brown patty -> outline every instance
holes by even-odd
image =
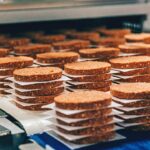
[[[150,74],[144,74],[146,75],[135,76],[125,79],[120,79],[117,81],[124,82],[150,82]]]
[[[76,60],[79,58],[79,54],[74,52],[50,52],[52,53],[48,53],[38,54],[37,57],[37,61],[41,62],[42,63],[66,63],[78,61]]]
[[[113,68],[126,68],[124,69],[131,68],[138,68],[149,67],[150,63],[150,56],[131,56],[129,57],[124,57],[112,59],[111,58],[110,62]]]
[[[15,82],[15,87],[22,89],[38,89],[49,88],[53,88],[59,86],[63,84],[63,81],[53,81],[55,82],[47,83],[42,83],[27,85],[20,85],[16,83]]]
[[[112,108],[108,108],[100,109],[99,108],[96,110],[86,110],[83,112],[78,113],[70,115],[66,115],[56,111],[56,114],[59,116],[69,118],[79,118],[77,119],[84,118],[95,118],[109,116],[112,112]]]
[[[131,42],[146,42],[147,44],[147,40],[148,42],[150,38],[150,34],[148,33],[141,33],[137,34],[127,34],[125,37],[126,41]]]
[[[79,121],[72,123],[67,123],[62,120],[58,119],[57,120],[59,124],[70,126],[76,127],[77,126],[102,126],[107,124],[113,121],[113,116],[108,116],[106,117],[102,117],[94,118],[90,118],[86,120]]]
[[[118,45],[122,44],[126,43],[125,42],[124,38],[120,38],[116,37],[115,38],[113,37],[104,37],[106,38],[101,38],[97,41],[95,41],[96,44],[108,47],[118,47]]]
[[[8,76],[13,75],[13,73],[14,69],[10,69],[6,70],[0,70],[0,75],[3,76]]]
[[[129,29],[110,29],[102,28],[104,29],[101,28],[102,29],[96,31],[99,31],[102,35],[110,37],[123,37],[127,34],[130,34],[131,32],[131,30]]]
[[[123,105],[125,107],[144,107],[149,106],[150,108],[150,101],[148,100],[143,100],[135,102],[126,103],[122,103],[121,100],[116,102],[119,103]],[[115,101],[115,100],[114,99],[114,101]]]
[[[8,79],[4,78],[5,79],[0,79],[0,82],[12,83],[13,82]]]
[[[126,53],[138,53],[145,54],[150,53],[150,45],[149,44],[139,43],[132,43],[134,44],[129,44],[119,45],[120,51]]]
[[[99,39],[100,37],[99,33],[95,32],[75,32],[73,33],[68,36],[69,38],[73,38],[77,39],[86,40]]]
[[[144,108],[140,109],[131,111],[125,112],[125,114],[130,115],[149,115],[150,113],[150,108]]]
[[[95,109],[106,106],[110,105],[111,101],[111,96],[108,94],[107,93],[93,90],[85,91],[79,90],[81,91],[77,91],[63,94],[55,98],[55,103],[58,108],[67,109],[93,109],[91,108]],[[86,94],[86,98],[85,96]]]
[[[97,89],[101,88],[108,87],[111,85],[111,81],[107,80],[109,81],[95,82],[93,82],[85,83],[77,85],[73,85],[73,81],[72,83],[68,82],[67,83],[73,86],[78,89]]]
[[[111,86],[111,94],[115,97],[125,99],[138,99],[142,98],[142,99],[146,98],[150,98],[150,84],[148,83],[123,83],[121,84],[115,84]]]
[[[64,87],[58,87],[54,88],[51,88],[53,89],[49,88],[41,90],[37,90],[24,92],[21,92],[17,90],[15,90],[16,93],[22,96],[49,96],[53,95],[57,94],[55,95],[62,93],[64,91]]]
[[[33,63],[33,58],[22,56],[18,57],[8,57],[0,58],[0,68],[19,68],[31,66]]]
[[[5,48],[0,48],[0,57],[4,57],[8,55],[9,53],[9,49]]]
[[[26,38],[15,38],[11,39],[7,39],[6,44],[8,47],[12,47],[24,45],[28,45],[30,43],[30,39]]]
[[[107,56],[108,57],[114,57],[119,55],[119,51],[121,51],[117,48],[115,48],[111,47],[113,48],[109,47],[99,47],[97,48],[83,49],[82,48],[79,52],[81,56],[81,57],[88,58],[94,58]]]
[[[83,62],[79,62],[66,64],[64,67],[65,67],[64,69],[66,73],[74,75],[90,75],[101,74],[109,72],[111,68],[111,65],[110,64],[105,62],[91,61],[87,61]]]
[[[140,117],[131,119],[125,120],[125,122],[130,123],[143,123],[147,122],[148,123],[149,122],[150,124],[150,116],[142,116],[144,117]]]
[[[59,34],[55,35],[44,35],[36,36],[36,38],[33,38],[37,41],[36,42],[48,44],[50,43],[64,41],[66,39],[65,35]]]
[[[10,86],[4,84],[0,84],[0,88],[10,88]]]
[[[0,87],[3,91],[3,87],[5,89],[6,88],[11,89],[11,87],[2,83],[0,83]]]
[[[86,48],[90,46],[90,42],[85,40],[68,40],[70,41],[65,41],[61,42],[53,43],[53,47],[57,50],[70,49],[68,50],[78,51],[79,49]]]
[[[81,82],[99,82],[97,81],[101,82],[99,81],[109,80],[111,78],[111,74],[102,74],[98,75],[92,75],[88,76],[76,77],[68,77],[72,79],[72,81]]]
[[[43,104],[39,104],[30,106],[24,106],[18,103],[15,103],[17,107],[21,108],[22,109],[33,111],[38,111],[51,110],[48,108],[42,108]]]
[[[42,103],[50,103],[54,102],[54,98],[59,95],[52,95],[50,96],[36,96],[33,98],[21,99],[23,98],[16,97],[16,100],[21,102],[28,103],[39,103],[37,104]]]
[[[9,95],[11,94],[3,90],[0,90],[0,94],[3,95]]]
[[[106,86],[108,87],[95,88],[91,87],[93,88],[89,88],[88,86],[88,90],[94,90],[101,91],[105,92],[110,91],[110,86]],[[82,90],[83,90],[83,87],[82,89],[78,88],[75,86],[68,86],[73,89],[71,91]],[[84,90],[85,89],[87,88],[84,88]],[[69,89],[68,90],[70,91]]]
[[[62,74],[62,70],[60,68],[54,67],[38,67],[36,68],[29,68],[19,69],[15,70],[13,74],[15,79],[15,80],[19,81],[28,82],[40,81],[44,81],[55,80],[61,78]]]
[[[132,71],[122,72],[120,71],[119,73],[115,73],[115,75],[120,75],[127,76],[131,76],[135,75],[133,76],[138,75],[150,74],[150,68],[139,68],[141,69],[130,70]]]
[[[114,128],[114,124],[109,124],[111,125],[106,125],[102,127],[103,126],[91,127],[90,127],[82,129],[77,130],[69,131],[66,130],[61,128],[62,127],[57,127],[59,131],[66,134],[77,135],[93,135],[104,134],[113,130]]]
[[[14,47],[14,52],[20,54],[30,54],[39,53],[50,52],[51,50],[51,45],[47,44],[30,44],[32,45],[20,46]]]

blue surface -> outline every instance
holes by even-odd
[[[150,140],[145,140],[143,141],[139,140],[141,141],[136,141],[122,144],[122,145],[117,146],[113,148],[107,148],[104,150],[150,150]]]
[[[128,138],[128,140],[120,142],[121,143],[115,142],[107,144],[99,144],[95,146],[93,146],[89,148],[85,148],[84,150],[86,149],[95,150],[150,150],[150,132],[141,133],[135,134],[137,133],[130,133],[130,132],[125,134],[130,135]],[[46,144],[50,145],[52,147],[57,150],[67,150],[69,149],[62,144],[53,138],[48,135],[49,134],[43,133],[43,134],[39,134],[31,136],[31,138],[41,145],[43,147],[45,147]]]

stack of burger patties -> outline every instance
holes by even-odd
[[[125,42],[124,36],[127,34],[131,33],[132,32],[128,29],[114,29],[100,28],[101,29],[97,29],[95,30],[101,34],[101,38],[96,40],[93,39],[93,43],[97,45],[105,46],[110,47],[118,47],[118,45],[126,43]]]
[[[80,89],[93,89],[101,91],[109,91],[109,90],[111,83],[111,79],[110,81],[111,76],[110,72],[111,66],[110,64],[105,62],[91,61],[84,61],[86,62],[81,62],[69,63],[64,66],[64,75],[70,78],[72,80],[68,81],[67,80],[68,88],[69,89],[73,90]]]
[[[146,130],[150,130],[150,100],[149,102],[150,94],[150,83],[140,82],[138,83],[123,83],[116,85],[115,84],[111,86],[111,92],[113,101],[122,105],[123,106],[119,107],[115,108],[122,112],[122,115],[117,116],[121,118],[124,120],[123,126],[128,127],[132,127],[134,126],[134,130],[135,129]],[[137,128],[135,128],[135,127],[139,127]]]
[[[50,44],[57,42],[64,41],[66,38],[66,36],[62,34],[55,34],[47,35],[40,33],[42,34],[36,34],[38,33],[34,34],[33,38],[31,39],[35,40],[33,41],[37,43]]]
[[[91,44],[94,39],[95,41],[100,39],[100,34],[96,32],[83,32],[75,31],[69,34],[68,32],[67,36],[68,34],[68,38],[77,39],[83,40],[87,40],[91,42]]]
[[[98,28],[94,30],[98,32],[103,36],[108,37],[118,37],[123,38],[125,35],[130,34],[131,34],[131,30],[129,29],[123,28],[125,29],[109,29],[104,27],[102,28]]]
[[[38,54],[36,58],[36,63],[42,66],[58,66],[62,68],[64,67],[64,64],[69,63],[76,62],[78,60],[79,56],[79,54],[74,52],[49,52],[51,53],[46,53]]]
[[[129,34],[125,35],[125,38],[127,42],[132,42],[130,43],[135,42],[140,42],[148,44],[150,43],[150,33],[137,33],[133,34]]]
[[[123,44],[125,43],[125,39],[124,38],[114,37],[103,37],[98,40],[93,40],[93,44],[98,46],[113,47],[118,47],[118,45]]]
[[[73,143],[82,144],[87,144],[99,142],[106,141],[113,138],[115,135],[115,131],[112,112],[112,108],[108,107],[111,105],[111,98],[110,94],[103,92],[92,90],[88,91],[84,91],[80,91],[72,92],[63,94],[55,98],[56,115],[55,117],[57,122],[54,124],[53,131],[66,140],[67,140]],[[65,112],[68,111],[72,114],[67,114],[62,112]]]
[[[53,103],[55,95],[56,96],[57,96],[64,91],[64,88],[62,78],[62,71],[60,68],[54,67],[39,67],[35,68],[29,68],[19,69],[15,70],[13,74],[14,78],[13,80],[14,88],[15,90],[13,94],[14,96],[14,101],[19,108],[30,110],[37,110],[37,111],[41,110],[45,110],[47,108],[42,108],[42,106],[48,104]]]
[[[27,45],[23,45],[14,47],[14,55],[19,55],[24,56],[22,55],[34,57],[35,59],[36,54],[47,52],[50,52],[52,48],[53,47],[49,44],[31,44]]]
[[[31,42],[29,38],[19,37],[17,38],[8,38],[3,44],[3,46],[8,48],[12,50],[14,50],[12,49],[16,46],[20,46],[27,45]]]
[[[122,45],[119,45],[120,52],[121,52],[119,56],[130,56],[133,55],[131,56],[142,55],[150,55],[150,44],[148,44],[137,42],[133,42],[135,43],[126,43]]]
[[[29,57],[19,56],[21,57],[6,57],[0,58],[0,89],[2,90],[0,90],[2,94],[6,94],[7,92],[5,91],[12,88],[8,85],[12,82],[10,81],[6,78],[14,76],[13,75],[13,71],[16,69],[21,68],[28,67],[32,66],[33,62],[33,59]]]
[[[131,56],[129,57],[123,57],[112,59],[110,59],[110,62],[112,66],[112,70],[116,71],[117,72],[113,73],[113,76],[117,77],[118,79],[114,80],[117,82],[150,82],[150,56]]]
[[[1,35],[0,36],[0,57],[5,57],[9,55],[14,54],[13,49],[15,46],[26,45],[30,43],[30,39],[29,38],[25,38],[19,37],[21,38],[14,38],[9,36],[11,35],[5,34]]]
[[[80,56],[83,58],[89,58],[87,59],[91,58],[95,58],[96,60],[107,61],[111,58],[115,58],[115,57],[119,56],[119,54],[120,50],[118,48],[110,47],[99,47],[95,48],[91,48],[83,49],[79,50]]]
[[[73,51],[77,52],[81,49],[83,48],[87,48],[90,47],[91,44],[90,43],[88,40],[73,39],[72,40],[68,40],[60,42],[57,42],[52,44],[54,48],[55,51]]]

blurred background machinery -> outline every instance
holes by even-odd
[[[45,25],[46,28],[46,22],[53,22],[51,25],[57,27],[67,27],[78,26],[82,27],[82,24],[89,26],[106,25],[111,28],[116,27],[127,27],[131,28],[137,32],[143,29],[143,24],[148,14],[150,6],[150,0],[41,0],[4,0],[0,0],[0,24],[5,24],[27,23],[36,24],[34,30],[37,26]],[[32,31],[31,24],[30,24],[29,28],[30,27]],[[54,22],[57,22],[57,26]],[[65,25],[64,22],[68,22]]]

